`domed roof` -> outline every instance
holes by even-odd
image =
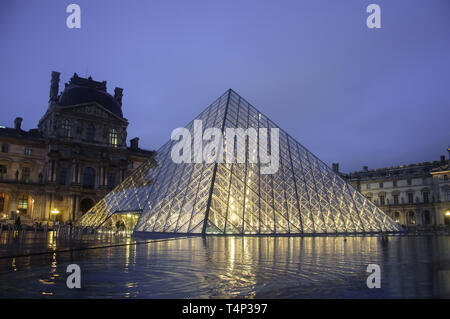
[[[106,91],[106,81],[100,82],[95,81],[90,77],[87,79],[80,77],[75,73],[74,75],[66,86],[59,98],[59,105],[64,106],[74,105],[79,104],[92,102],[96,102],[104,107],[119,117],[123,117],[123,115],[120,103],[111,95]]]

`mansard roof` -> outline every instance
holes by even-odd
[[[123,115],[120,103],[112,95],[107,92],[106,85],[106,81],[101,82],[95,81],[90,77],[86,79],[78,76],[76,72],[67,85],[59,98],[58,104],[62,106],[68,106],[92,102],[96,102],[110,111],[114,114],[122,118],[123,118]]]
[[[0,136],[5,137],[16,138],[20,139],[33,140],[40,142],[43,141],[42,135],[41,132],[40,133],[38,129],[31,129],[27,131],[20,129],[10,128],[6,127],[2,127],[1,129],[0,127]]]

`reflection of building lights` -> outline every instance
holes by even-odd
[[[232,216],[232,221],[235,221],[237,218],[236,214],[232,214],[231,218]]]
[[[58,209],[56,208],[55,208],[50,212],[53,214],[59,214],[60,213]]]
[[[127,217],[131,217],[132,215],[131,214],[127,214]]]

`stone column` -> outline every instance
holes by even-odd
[[[78,170],[77,173],[77,184],[81,184],[82,183],[81,176],[82,176],[81,174],[82,168],[80,164],[81,163],[77,163]]]
[[[104,166],[100,166],[99,173],[99,188],[103,188],[105,185],[105,168]]]
[[[11,213],[12,212],[17,213],[17,201],[18,193],[16,192],[10,192],[9,197],[8,209],[6,212],[9,217]]]
[[[71,171],[71,175],[72,173],[71,179],[71,183],[73,184],[77,184],[78,170],[78,163],[75,161],[72,162]]]
[[[51,220],[51,214],[52,206],[53,194],[48,193],[47,195],[46,193],[46,197],[45,214],[45,218],[47,221]]]
[[[74,196],[75,204],[75,213],[74,217],[75,216],[74,220],[78,220],[79,216],[79,196]]]

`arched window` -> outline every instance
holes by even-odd
[[[423,224],[427,225],[431,224],[431,215],[429,211],[424,211],[423,214]]]
[[[113,128],[111,128],[109,132],[109,144],[114,147],[117,147],[118,141],[118,137],[117,130]]]
[[[95,186],[95,170],[91,167],[87,167],[84,169],[83,176],[83,187],[86,188],[93,189]]]
[[[89,126],[87,128],[87,140],[90,141],[95,141],[95,126],[93,124],[89,124]]]
[[[411,212],[408,212],[408,224],[414,225],[416,224],[416,220],[415,213],[413,211],[409,211]]]
[[[63,131],[63,135],[66,137],[72,137],[72,129],[70,120],[67,120],[67,119],[63,121],[63,126],[62,124]]]

